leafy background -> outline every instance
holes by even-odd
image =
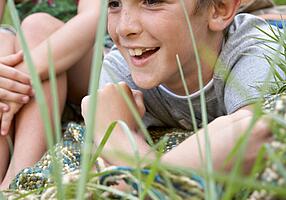
[[[282,4],[286,4],[286,0],[275,0],[275,3],[282,5]]]
[[[38,5],[34,5],[30,2],[23,3],[17,6],[19,13],[21,19],[28,15],[38,11],[47,12],[54,16],[55,16],[64,21],[66,21],[71,18],[75,13],[76,15],[76,6],[74,2],[76,2],[73,0],[59,0],[61,1],[57,1],[57,8],[55,9],[51,9],[51,7],[44,1]],[[12,24],[7,8],[3,18],[4,23],[13,25]],[[274,0],[274,2],[278,5],[286,5],[286,0]]]

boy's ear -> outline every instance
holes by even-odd
[[[218,3],[209,7],[209,20],[208,18],[209,25],[209,29],[213,31],[223,31],[232,21],[240,5],[241,0],[220,0]]]

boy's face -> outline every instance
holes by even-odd
[[[160,84],[164,84],[171,89],[181,81],[175,54],[179,55],[181,63],[184,68],[186,78],[197,77],[196,64],[190,34],[183,11],[180,0],[109,0],[108,29],[110,35],[127,62],[129,66],[133,80],[139,87],[147,89],[154,87]],[[208,19],[207,11],[194,15],[192,14],[195,7],[194,0],[186,1],[186,8],[188,11],[197,43],[201,43],[207,41],[208,35]]]

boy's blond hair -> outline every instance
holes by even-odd
[[[196,10],[198,11],[199,10],[203,8],[205,8],[211,5],[211,4],[215,4],[219,2],[221,0],[197,0]]]

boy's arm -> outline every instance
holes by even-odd
[[[224,161],[235,146],[238,140],[245,132],[251,122],[253,114],[249,106],[243,108],[230,115],[223,116],[216,119],[208,125],[209,140],[211,144],[212,161],[215,170],[229,170],[231,167],[231,163],[226,166]],[[202,169],[203,165],[200,159],[198,143],[196,136],[193,135],[171,151],[165,154],[162,159],[163,162],[184,167],[190,167],[196,169]],[[249,171],[256,158],[257,153],[263,144],[271,141],[272,137],[266,120],[260,119],[255,125],[249,138],[243,162],[243,167],[245,172]],[[197,132],[202,149],[203,157],[205,157],[205,142],[204,130],[202,129]]]
[[[80,0],[78,7],[78,14],[67,22],[66,24],[37,46],[31,50],[31,54],[35,65],[42,80],[48,79],[48,43],[50,44],[53,60],[56,67],[56,73],[58,74],[65,71],[72,66],[92,48],[94,41],[96,31],[97,23],[100,13],[100,0]],[[16,67],[22,71],[28,72],[28,70],[24,63],[22,63]]]
[[[230,115],[219,117],[208,125],[209,138],[211,145],[212,162],[215,170],[223,169],[226,170],[230,169],[231,163],[224,167],[224,161],[235,146],[237,141],[245,132],[252,120],[252,112],[250,106],[247,106]],[[115,85],[111,84],[99,91],[98,96],[99,101],[97,107],[96,125],[95,138],[95,143],[98,145],[105,131],[110,123],[119,119],[125,121],[131,130],[138,146],[140,155],[143,156],[152,149],[146,142],[142,134],[138,134],[137,126],[128,108],[120,94],[118,94]],[[185,141],[162,157],[162,162],[168,164],[196,169],[202,169],[203,165],[200,160],[199,147],[196,135],[194,135],[185,140]],[[246,172],[250,170],[252,165],[261,146],[265,143],[271,141],[271,135],[266,121],[261,120],[256,123],[250,136],[243,162],[244,169]],[[118,125],[113,132],[104,149],[103,156],[108,162],[114,165],[126,165],[127,163],[122,161],[118,156],[109,154],[110,151],[126,153],[131,156],[134,155],[128,137]],[[137,95],[133,102],[137,107],[142,116],[144,112],[143,98]],[[202,149],[203,154],[205,153],[204,130],[202,129],[197,132]],[[86,115],[88,98],[84,98],[82,105],[83,115],[86,121]],[[149,153],[151,161],[155,156],[155,154]],[[128,92],[127,85],[123,83],[124,90]],[[132,95],[130,92],[129,95],[132,100]]]

